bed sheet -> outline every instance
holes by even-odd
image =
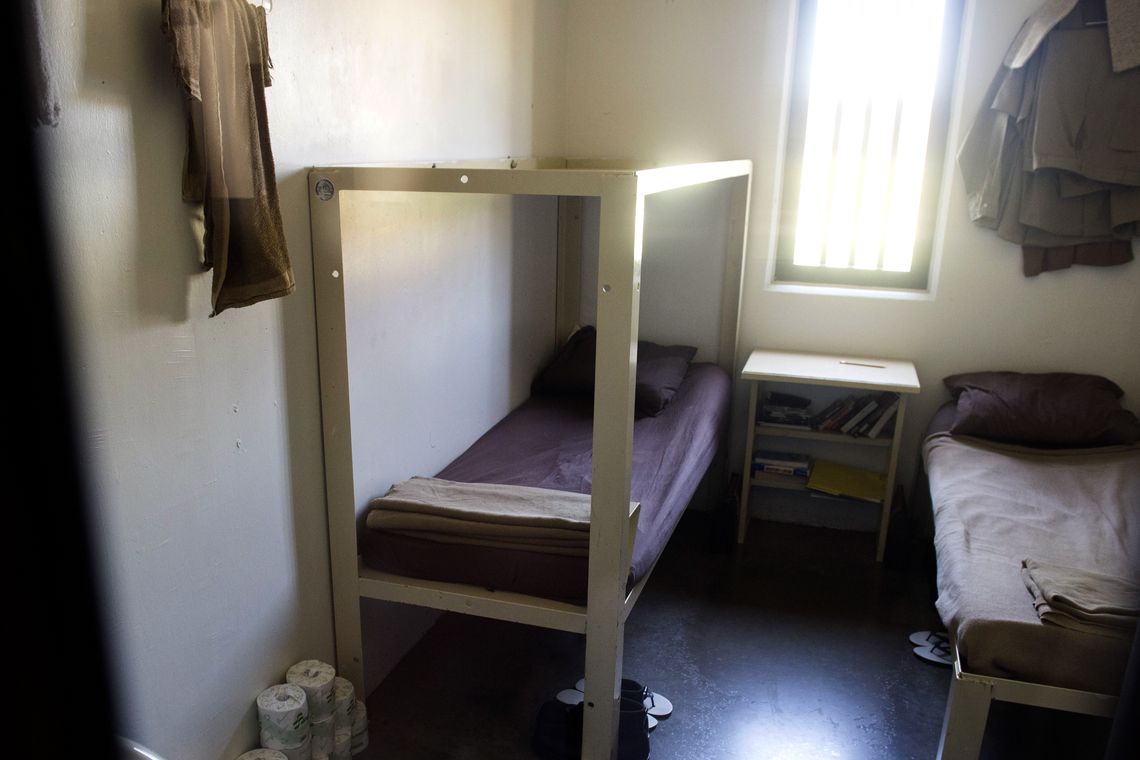
[[[673,399],[658,416],[635,419],[631,479],[631,499],[642,503],[628,582],[637,583],[651,569],[714,457],[726,426],[731,385],[727,374],[714,364],[693,363]],[[592,403],[590,399],[540,396],[531,398],[504,418],[436,476],[446,480],[528,486],[584,493],[591,492]],[[578,603],[585,602],[588,559],[490,547],[442,544],[374,530],[363,530],[359,541],[364,564],[376,569],[407,576],[469,584]]]

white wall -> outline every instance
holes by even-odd
[[[740,254],[738,237],[735,252],[729,252],[730,182],[717,182],[649,195],[645,200],[645,215],[638,330],[640,338],[666,345],[689,345],[697,348],[696,361],[719,362],[720,336],[726,256]],[[587,198],[584,202],[581,286],[580,324],[596,324],[597,284],[601,203],[599,198]]]
[[[946,397],[939,380],[950,373],[980,369],[1061,370],[1101,373],[1126,389],[1125,404],[1140,410],[1140,261],[1109,269],[1081,267],[1028,279],[1021,276],[1019,249],[967,221],[961,177],[954,165],[947,214],[939,230],[942,255],[937,291],[931,300],[905,301],[775,292],[764,288],[771,238],[790,26],[794,4],[792,0],[653,1],[574,0],[567,10],[567,154],[585,157],[627,157],[664,163],[741,158],[756,162],[742,313],[741,352],[756,346],[913,359],[925,390],[911,407],[903,453],[903,474],[909,478],[920,432],[932,410]],[[965,28],[959,109],[965,118],[951,130],[950,144],[957,147],[1020,22],[1039,5],[1039,0],[1012,0],[1000,3],[971,1]]]
[[[358,515],[363,515],[370,500],[385,493],[392,484],[413,475],[431,475],[439,471],[529,395],[530,380],[556,347],[554,305],[556,261],[557,204],[555,198],[464,194],[346,192],[341,195],[342,239],[355,500]],[[366,689],[374,688],[438,615],[431,610],[367,600],[362,605]]]
[[[209,275],[200,272],[197,238],[179,194],[185,134],[180,97],[159,25],[159,0],[45,3],[48,41],[63,97],[61,126],[42,133],[76,352],[75,365],[85,408],[85,442],[91,480],[125,732],[173,759],[232,758],[257,742],[252,699],[299,657],[333,658],[305,167],[336,162],[495,157],[561,153],[562,4],[556,0],[278,1],[268,20],[274,71],[268,106],[287,236],[298,288],[289,298],[208,318]]]

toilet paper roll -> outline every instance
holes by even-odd
[[[368,733],[366,732],[360,734],[354,734],[352,738],[352,742],[350,750],[352,756],[354,756],[364,751],[368,745]]]
[[[306,736],[300,746],[287,747],[287,749],[277,751],[285,755],[285,760],[312,760],[312,736]]]
[[[367,735],[368,725],[366,704],[362,701],[357,699],[353,712],[353,719],[352,732],[354,737],[362,734]]]
[[[286,682],[301,687],[306,693],[308,704],[310,722],[316,722],[332,716],[334,708],[334,686],[335,670],[332,666],[317,660],[305,660],[295,664],[287,670]]]
[[[353,684],[345,678],[337,676],[334,680],[335,707],[334,711],[335,729],[345,728],[351,730],[353,723],[353,717],[356,701]]]
[[[239,756],[236,760],[288,760],[287,756],[278,750],[262,748],[252,750]]]
[[[309,731],[309,713],[306,693],[301,687],[290,684],[280,684],[265,689],[257,698],[259,724],[263,748],[296,747],[301,745]]]
[[[347,728],[343,729],[338,729],[335,734],[334,746],[334,750],[332,754],[332,760],[350,760],[351,756],[351,746],[352,738],[351,729]]]
[[[284,741],[280,738],[264,731],[260,731],[260,747],[268,749],[272,749],[283,752],[288,750],[300,748],[304,743],[310,740],[309,726],[306,726],[305,733],[301,736],[295,739],[288,741]]]
[[[332,716],[321,721],[315,721],[310,724],[312,739],[312,753],[315,758],[324,755],[332,755],[335,745],[335,730]]]
[[[284,755],[287,760],[313,760],[314,756],[312,752],[312,742],[311,737],[306,737],[303,743],[297,747],[276,750]]]

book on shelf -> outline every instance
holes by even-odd
[[[806,410],[811,405],[812,401],[810,398],[789,393],[774,391],[770,391],[765,394],[764,406],[769,406],[802,409]]]
[[[878,438],[884,431],[889,423],[895,418],[901,401],[897,394],[892,403],[886,407],[866,432],[866,436],[870,438]]]
[[[753,457],[752,467],[753,473],[762,472],[773,474],[795,476],[805,478],[810,474],[812,457],[804,454],[772,451],[756,451]]]
[[[806,480],[810,474],[810,469],[805,467],[791,467],[780,465],[776,465],[761,463],[753,463],[753,473],[765,473],[771,475],[777,475],[792,476]]]
[[[886,408],[880,404],[876,409],[869,414],[853,428],[848,433],[854,437],[866,437],[867,433],[881,415],[885,412]]]
[[[773,400],[800,402],[804,399],[774,393],[766,395],[764,404],[757,413],[757,422],[766,426],[788,429],[821,431],[863,437],[876,438],[886,430],[889,434],[888,425],[897,413],[900,396],[890,390],[877,393],[850,395],[836,399],[819,411],[812,413],[810,406],[788,406],[769,403]]]
[[[817,460],[814,464],[807,482],[808,489],[834,496],[838,496],[879,503],[884,500],[886,488],[886,474],[846,465],[827,460]]]
[[[761,424],[787,428],[810,429],[811,413],[805,408],[794,407],[766,406],[762,407],[758,416]]]
[[[843,424],[850,414],[852,414],[858,401],[857,396],[848,396],[843,400],[838,409],[829,416],[822,420],[818,429],[822,431],[833,431]]]
[[[886,392],[866,396],[864,406],[844,424],[842,431],[851,435],[860,435],[860,430],[869,429],[868,422],[876,418],[894,398],[895,394]]]
[[[811,420],[811,425],[812,429],[816,430],[820,429],[822,423],[828,419],[834,414],[841,409],[845,401],[845,398],[837,398],[828,405],[814,415]]]
[[[839,428],[840,432],[845,433],[849,433],[879,406],[877,398],[870,396],[864,396],[856,406],[853,412],[843,423]]]
[[[870,432],[878,426],[876,436],[893,417],[897,410],[899,403],[899,394],[891,392],[884,392],[877,395],[874,399],[874,408],[852,426],[844,426],[848,429],[843,431],[855,437],[872,437]]]

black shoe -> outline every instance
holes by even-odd
[[[544,760],[580,760],[582,747],[583,707],[581,703],[570,706],[556,700],[552,700],[543,704],[539,711],[532,740],[532,750]],[[619,707],[618,748],[618,760],[648,760],[650,751],[648,717],[644,703],[636,699],[622,698]]]
[[[536,719],[535,730],[532,739],[532,749],[538,756],[547,760],[577,760],[581,757],[583,710],[581,703],[571,706],[552,699],[542,704]]]
[[[639,699],[631,699],[623,697],[620,704],[620,711],[618,735],[618,760],[648,760],[650,750],[648,716],[644,702]]]

